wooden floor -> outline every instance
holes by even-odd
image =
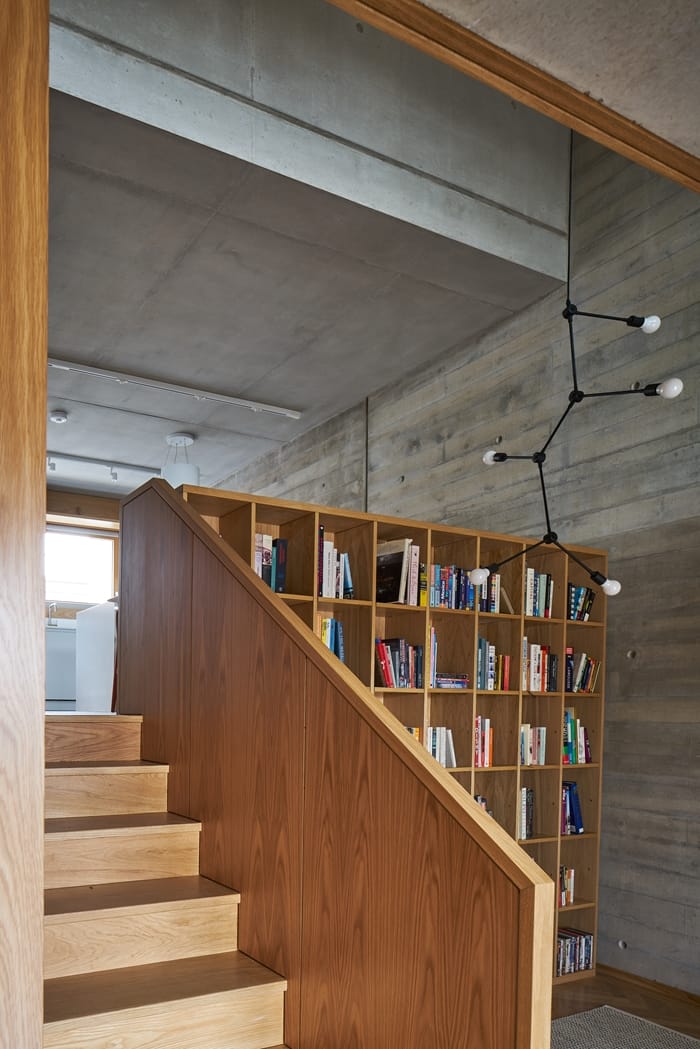
[[[565,1016],[606,1005],[612,1006],[658,1024],[700,1039],[700,998],[621,974],[613,970],[599,967],[597,974],[591,979],[555,986],[553,993],[552,1018]]]

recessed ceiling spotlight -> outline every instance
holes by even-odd
[[[62,424],[68,422],[68,414],[65,410],[61,409],[56,409],[50,412],[49,418],[51,422],[58,424]]]

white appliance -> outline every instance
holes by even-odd
[[[51,709],[58,709],[57,704],[61,704],[61,708],[73,708],[76,696],[76,620],[50,619],[45,622],[46,654],[46,701],[51,704]]]
[[[76,619],[76,710],[86,712],[111,712],[116,646],[116,607],[112,602],[106,602],[78,612]]]

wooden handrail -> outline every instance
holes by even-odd
[[[164,481],[152,480],[123,501],[119,658],[119,712],[144,714],[143,757],[171,764],[170,809],[202,820],[201,872],[241,891],[239,947],[288,978],[284,1041],[294,1049],[332,1049],[350,1044],[375,1049],[545,1049],[549,1044],[554,887],[550,879],[427,753],[195,512]]]

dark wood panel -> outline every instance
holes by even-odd
[[[416,0],[327,0],[338,7],[521,102],[652,170],[696,190],[700,189],[700,161],[696,158],[606,107],[595,99],[501,49]]]
[[[309,747],[307,752],[304,853],[313,859],[304,872],[302,1044],[309,1049],[352,1043],[359,1048],[405,1049],[409,1044],[429,1049],[450,1045],[451,1049],[498,1049],[515,1044],[517,965],[514,939],[518,925],[518,895],[511,882],[489,864],[481,850],[461,833],[453,820],[348,706],[338,703],[331,687],[315,669],[310,670],[307,690]]]
[[[0,791],[2,798],[0,832],[0,1045],[19,1049],[34,1049],[41,1044],[42,996],[43,800],[43,749],[44,669],[42,540],[45,508],[45,440],[47,313],[47,210],[48,3],[43,0],[8,0],[0,6],[0,236],[0,347],[3,363],[0,427],[0,476],[2,480],[2,504],[0,512],[0,576],[3,580],[0,607],[0,681]]]
[[[149,760],[169,763],[168,804],[171,811],[189,815],[189,704],[191,637],[192,535],[154,492],[145,491],[141,498],[126,501],[123,508],[120,584],[120,611],[118,668],[120,713],[143,714],[142,756]]]
[[[289,1045],[297,1044],[299,1020],[301,860],[301,816],[303,791],[305,658],[201,542],[195,541],[193,568],[192,662],[192,753],[198,756],[192,767],[191,814],[202,820],[201,873],[240,892],[238,941],[240,949],[288,978],[284,1036]]]

